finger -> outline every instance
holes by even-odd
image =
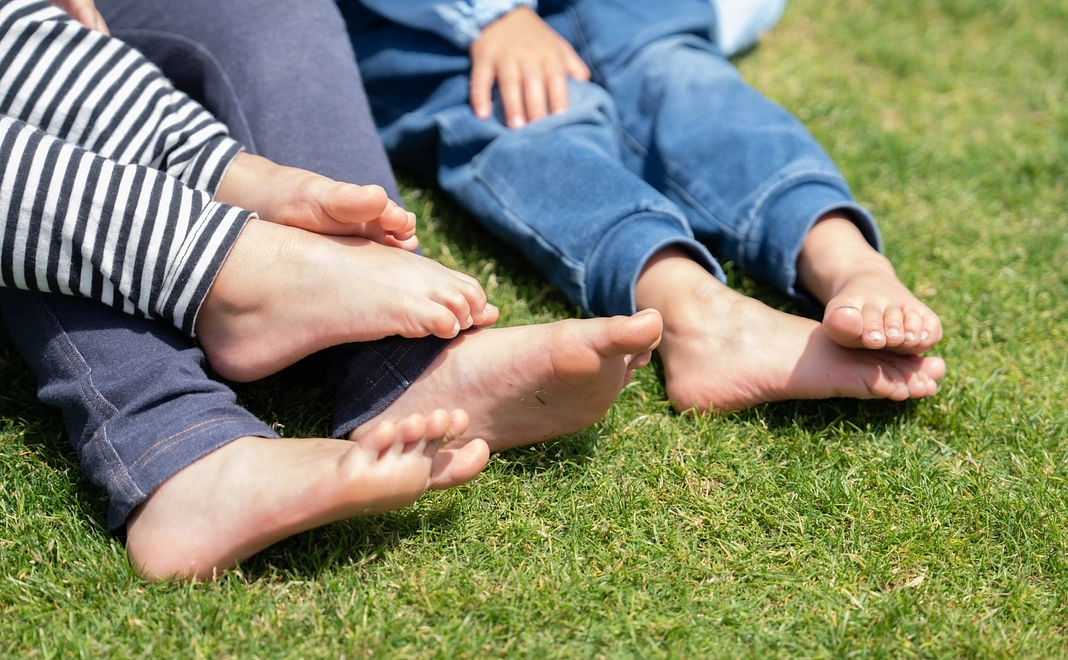
[[[567,72],[572,78],[581,81],[589,81],[591,77],[591,72],[585,63],[569,45],[564,59]]]
[[[527,122],[523,104],[522,76],[517,66],[511,63],[499,67],[497,80],[507,124],[509,127],[514,129],[523,127]]]
[[[569,106],[568,89],[568,81],[566,73],[561,70],[553,73],[549,78],[547,86],[549,97],[549,109],[551,113],[556,114],[566,112]]]
[[[544,118],[547,114],[546,85],[546,78],[542,75],[540,67],[534,67],[524,72],[524,81],[523,85],[526,114],[528,121],[533,121]]]
[[[472,58],[472,69],[470,83],[470,96],[472,108],[476,116],[482,119],[490,118],[492,111],[491,93],[495,78],[494,70],[492,66],[485,64],[481,58]]]

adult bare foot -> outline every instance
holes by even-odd
[[[846,216],[830,215],[820,220],[807,236],[798,261],[798,283],[826,305],[822,328],[839,345],[851,348],[885,349],[898,353],[920,355],[931,349],[942,337],[941,323],[937,315],[918,299],[898,278],[889,260],[871,248],[855,225]]]
[[[640,307],[655,303],[664,316],[664,337],[658,349],[664,364],[667,393],[677,410],[737,410],[772,401],[839,397],[902,400],[933,395],[946,369],[942,359],[843,348],[828,337],[817,322],[775,310],[727,288],[686,256],[668,254],[661,258],[655,257],[640,277],[636,293]]]
[[[302,169],[279,165],[268,159],[243,152],[232,161],[214,197],[219,201],[257,212],[263,220],[325,234],[357,236],[395,247],[413,250],[419,245],[415,235],[416,217],[389,199],[384,189],[376,185],[363,186],[339,182]]]
[[[393,419],[425,405],[460,405],[472,412],[473,422],[467,433],[460,436],[460,443],[471,437],[484,438],[492,451],[532,444],[585,428],[602,417],[635,370],[645,365],[660,338],[662,323],[658,313],[650,310],[635,316],[562,321],[549,324],[472,331],[461,336],[377,419]]]
[[[465,412],[437,410],[429,416],[411,415],[395,424],[384,422],[357,436],[354,442],[330,439],[291,439],[239,438],[193,463],[162,484],[128,519],[128,555],[137,572],[150,581],[170,577],[208,579],[280,540],[300,532],[338,520],[401,508],[417,500],[428,488],[443,487],[471,479],[485,466],[489,453],[484,443],[474,441],[447,452],[438,451],[441,444],[465,432],[468,422]]]
[[[210,363],[224,377],[239,381],[255,380],[277,371],[318,350],[342,343],[374,340],[393,335],[454,337],[463,329],[495,323],[498,313],[476,280],[426,258],[360,238],[326,236],[253,219],[247,223],[223,265],[198,313],[195,329]]]

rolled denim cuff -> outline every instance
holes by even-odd
[[[727,282],[724,272],[705,246],[695,240],[688,226],[681,220],[660,212],[641,212],[624,219],[610,229],[591,253],[587,269],[586,300],[582,301],[583,310],[586,314],[603,316],[630,315],[637,311],[634,293],[638,278],[646,263],[658,252],[671,246],[681,249],[719,280]]]
[[[855,202],[844,180],[832,175],[808,175],[801,181],[789,180],[765,196],[765,202],[753,210],[763,218],[762,225],[768,229],[763,237],[753,237],[753,245],[760,254],[746,265],[747,271],[756,278],[769,282],[790,296],[807,303],[812,303],[813,299],[804,292],[797,289],[797,261],[805,239],[820,218],[833,211],[843,211],[854,222],[868,243],[877,251],[882,251],[882,240],[874,218],[869,211]]]
[[[230,404],[220,417],[211,417],[211,410],[196,409],[196,404],[203,400],[208,408],[218,403],[211,394],[187,396],[181,407],[162,412],[151,427],[162,438],[141,455],[126,458],[109,440],[109,426],[104,426],[81,448],[80,457],[85,471],[90,475],[106,474],[122,466],[126,479],[113,478],[104,485],[110,496],[106,524],[112,533],[119,534],[123,532],[128,516],[153,492],[166,481],[201,458],[239,438],[250,436],[277,439],[278,435],[272,428],[249,413]],[[136,432],[134,428],[110,429],[115,436]],[[204,416],[210,417],[191,424],[190,419]]]

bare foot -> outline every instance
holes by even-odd
[[[325,234],[356,236],[391,246],[413,250],[419,245],[415,235],[416,217],[389,199],[384,189],[376,185],[363,186],[339,182],[302,169],[279,165],[265,158],[242,152],[232,161],[214,197],[219,201],[257,212],[263,220]]]
[[[664,337],[659,350],[664,365],[667,393],[677,410],[737,410],[772,401],[839,397],[902,400],[933,395],[946,369],[942,359],[842,348],[827,336],[816,322],[775,310],[727,288],[686,256],[654,257],[639,279],[637,296],[640,307],[656,301],[665,321]]]
[[[469,420],[463,411],[436,411],[428,416],[412,415],[395,424],[386,422],[367,430],[354,440],[241,438],[211,453],[176,474],[157,489],[128,519],[128,555],[137,572],[150,581],[169,577],[209,579],[285,537],[338,520],[397,509],[415,502],[428,488],[440,488],[472,479],[485,465],[489,454],[485,444],[474,440],[452,451],[439,451],[439,445],[465,432]]]
[[[651,310],[634,316],[562,321],[549,324],[473,331],[460,336],[378,419],[392,419],[435,401],[434,406],[461,405],[474,414],[472,426],[459,440],[474,437],[485,439],[492,451],[528,445],[585,428],[602,417],[631,376],[633,370],[646,364],[661,335],[662,324],[659,314]]]
[[[831,215],[818,222],[807,237],[798,261],[798,283],[826,305],[823,326],[828,336],[841,345],[849,348],[886,349],[898,353],[920,355],[931,349],[942,337],[941,323],[937,315],[915,297],[897,277],[890,261],[870,247],[854,224],[845,217]]]
[[[253,219],[246,225],[223,265],[198,314],[195,329],[210,363],[224,378],[245,382],[272,374],[314,352],[341,343],[367,341],[395,335],[407,337],[436,336],[449,339],[468,327],[490,325],[497,320],[498,310],[487,303],[485,293],[476,280],[426,258],[360,238],[325,236]]]

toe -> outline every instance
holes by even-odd
[[[863,343],[866,348],[876,350],[884,348],[887,344],[884,326],[884,313],[882,308],[875,306],[865,306],[862,312],[863,316],[863,334],[862,339]]]
[[[929,350],[942,339],[942,329],[940,319],[932,312],[928,312],[924,314],[919,335],[919,348],[924,351]]]
[[[434,456],[429,485],[431,489],[440,490],[468,482],[480,473],[487,463],[489,458],[489,447],[483,439],[474,439],[459,447],[451,448],[439,452]]]
[[[447,417],[443,411],[437,410],[427,416],[413,414],[406,417],[397,424],[397,433],[393,445],[390,449],[396,450],[399,454],[420,450],[426,445],[428,437],[428,430],[432,425],[447,426]]]
[[[898,347],[909,342],[910,333],[905,320],[905,316],[901,308],[897,306],[890,306],[885,311],[883,317],[883,323],[885,338],[885,347],[890,348]],[[917,333],[912,331],[911,336],[915,337]]]
[[[847,304],[833,305],[828,306],[823,322],[823,328],[827,335],[840,345],[850,348],[857,348],[862,345],[861,340],[864,329],[864,318],[859,307]]]
[[[366,432],[359,433],[352,439],[359,447],[371,453],[377,458],[389,450],[395,442],[399,432],[398,426],[391,422],[387,421],[376,425]]]

